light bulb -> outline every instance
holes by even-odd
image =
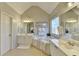
[[[68,7],[70,7],[74,4],[71,2],[70,2],[68,3]]]

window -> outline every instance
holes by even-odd
[[[58,30],[59,24],[59,17],[55,17],[57,18],[52,19],[52,33],[57,34],[59,34]]]

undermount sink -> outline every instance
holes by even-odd
[[[75,49],[79,50],[79,42],[76,42],[72,40],[68,41],[63,41],[62,40],[61,45],[68,49]],[[78,44],[77,45],[77,43],[78,43]]]

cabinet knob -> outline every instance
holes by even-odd
[[[75,56],[77,55],[72,55]]]
[[[11,36],[11,34],[8,35]]]
[[[56,48],[58,47],[56,46],[55,46]]]

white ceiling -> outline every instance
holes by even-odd
[[[21,14],[25,11],[32,6],[37,6],[44,10],[45,11],[50,14],[55,8],[58,4],[58,2],[5,2],[9,5],[16,11],[20,14]]]

